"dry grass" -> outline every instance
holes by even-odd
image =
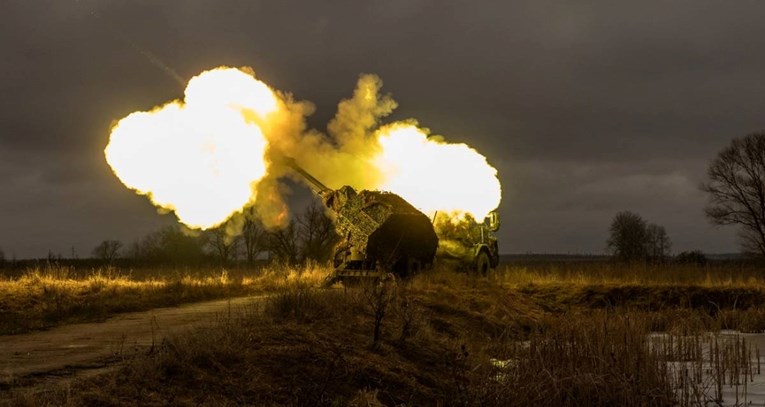
[[[275,291],[287,284],[298,280],[313,283],[321,280],[329,271],[317,264],[300,270],[279,266],[248,272],[230,272],[224,269],[197,270],[192,273],[176,270],[146,271],[126,271],[110,268],[85,271],[55,266],[28,270],[19,277],[0,279],[0,334],[16,334],[66,323],[102,320],[116,313],[143,310],[192,302]]]
[[[501,283],[518,287],[526,285],[624,285],[657,286],[690,285],[705,287],[740,287],[765,289],[765,268],[759,265],[744,263],[715,263],[705,266],[682,264],[628,264],[612,262],[574,262],[570,263],[544,263],[521,265],[502,265],[493,276]]]
[[[734,271],[723,269],[696,268],[697,279],[691,279],[693,269],[685,266],[667,267],[663,270],[652,268],[624,268],[625,282],[619,280],[619,270],[610,265],[594,264],[577,264],[575,269],[518,270],[508,267],[487,279],[479,279],[463,274],[442,271],[424,274],[412,281],[411,288],[422,304],[435,313],[434,324],[445,330],[463,330],[489,335],[507,331],[517,336],[530,332],[543,316],[549,314],[569,314],[602,310],[620,309],[645,315],[653,330],[682,332],[707,330],[734,329],[746,332],[759,332],[765,330],[765,281],[757,276],[757,270],[750,270],[748,275],[737,277]],[[448,316],[448,323],[440,320],[440,314]]]
[[[36,395],[19,392],[12,397],[15,405],[63,404],[76,405],[280,405],[330,406],[339,405],[456,405],[504,406],[509,405],[595,406],[692,405],[702,382],[691,380],[698,373],[669,368],[669,362],[684,361],[691,367],[700,366],[699,339],[657,344],[649,334],[653,330],[650,313],[598,309],[563,315],[539,310],[529,332],[521,333],[512,327],[518,320],[504,318],[518,302],[488,304],[480,300],[497,294],[501,288],[486,280],[463,280],[464,286],[449,285],[452,290],[465,293],[466,301],[449,301],[433,280],[425,279],[406,284],[382,286],[390,295],[389,311],[383,319],[380,343],[373,347],[374,308],[368,300],[367,288],[318,290],[300,281],[287,283],[260,308],[223,316],[214,324],[168,339],[150,353],[130,359],[115,373]],[[718,352],[719,377],[736,378],[753,368],[731,351]],[[454,283],[460,276],[444,275],[431,277]],[[716,386],[714,379],[703,386]],[[453,308],[445,309],[443,303],[451,303]]]
[[[510,267],[489,278],[477,278],[441,270],[420,275],[410,281],[346,289],[316,290],[323,271],[272,270],[244,285],[258,284],[274,293],[262,306],[220,317],[214,324],[167,339],[150,353],[129,358],[116,372],[33,395],[21,389],[12,395],[13,405],[281,405],[285,406],[468,405],[496,406],[517,405],[592,406],[698,405],[706,391],[717,399],[719,385],[743,380],[754,371],[750,356],[754,350],[736,342],[712,342],[706,332],[729,328],[757,331],[765,330],[765,284],[754,268],[739,276],[735,270],[698,268],[694,280],[692,267],[623,269],[625,280],[605,273],[620,271],[610,265],[576,266],[580,268],[520,270]],[[712,349],[710,361],[698,350],[705,346]],[[670,332],[657,343],[654,331]],[[700,375],[698,368],[713,369],[712,375]],[[379,341],[374,340],[376,322],[380,322]]]

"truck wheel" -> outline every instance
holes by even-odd
[[[491,265],[489,257],[486,252],[481,251],[476,259],[476,270],[480,275],[484,277],[488,275],[491,269]]]

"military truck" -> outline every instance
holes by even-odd
[[[452,216],[437,212],[433,218],[433,222],[439,242],[436,258],[438,263],[449,265],[461,270],[469,272],[476,272],[484,276],[499,265],[499,258],[498,243],[495,232],[499,230],[500,225],[499,214],[494,210],[480,223],[469,215]]]
[[[468,216],[456,223],[444,214],[435,216],[431,219],[397,194],[380,191],[356,190],[348,185],[335,190],[329,188],[302,168],[292,158],[284,157],[283,163],[303,177],[333,215],[336,229],[341,238],[335,249],[334,260],[335,273],[327,280],[328,285],[338,281],[352,281],[367,277],[379,278],[389,273],[399,277],[405,277],[431,266],[437,258],[446,263],[454,263],[459,269],[475,271],[485,275],[498,264],[499,259],[496,239],[492,233],[499,228],[499,219],[494,211],[480,224]]]

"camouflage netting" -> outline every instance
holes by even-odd
[[[438,244],[438,239],[429,218],[398,195],[385,192],[364,190],[357,193],[353,188],[346,186],[323,195],[325,205],[336,214],[336,226],[338,233],[360,252],[366,255],[367,259],[378,262],[382,265],[391,268],[403,261],[415,261],[422,265],[432,263]]]

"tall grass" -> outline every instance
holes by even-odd
[[[592,285],[596,284],[643,285],[693,285],[707,287],[755,287],[765,289],[765,268],[759,265],[744,263],[715,263],[704,266],[688,264],[628,264],[613,262],[574,262],[570,263],[545,263],[521,265],[501,265],[492,277],[505,284],[520,286],[532,284],[539,285]]]
[[[690,406],[719,401],[728,385],[742,386],[756,374],[758,351],[740,339],[725,340],[706,333],[692,322],[672,334],[654,335],[656,313],[612,308],[581,308],[564,314],[538,309],[502,286],[485,279],[469,279],[457,274],[441,273],[384,286],[392,301],[382,319],[379,343],[374,347],[375,308],[368,302],[370,286],[351,289],[319,290],[293,276],[281,273],[283,282],[262,306],[222,315],[216,322],[165,340],[148,354],[129,359],[117,372],[43,394],[15,393],[13,403],[20,405],[58,404],[79,405],[300,405],[323,406],[343,405],[576,406]],[[679,325],[703,313],[686,309],[664,323]],[[534,319],[508,318],[514,313],[525,312],[535,308]],[[525,330],[512,327],[522,322],[528,324]]]
[[[232,273],[224,269],[196,270],[192,275],[180,270],[164,270],[152,273],[142,269],[137,272],[108,268],[82,271],[66,267],[52,266],[27,270],[19,276],[0,279],[0,334],[14,334],[53,326],[63,323],[101,320],[116,313],[142,310],[191,302],[273,291],[293,281],[315,282],[323,278],[329,271],[320,265],[313,264],[301,270],[276,265],[256,271]]]
[[[765,332],[765,272],[755,266],[619,265],[605,262],[539,265],[506,265],[486,279],[445,270],[433,270],[386,287],[372,286],[326,290],[316,289],[331,270],[315,263],[299,269],[275,264],[259,270],[78,270],[62,267],[34,268],[21,275],[0,279],[0,333],[17,333],[68,322],[103,319],[114,313],[252,293],[272,293],[259,308],[235,312],[199,329],[166,339],[147,355],[129,356],[117,372],[42,394],[15,392],[12,404],[29,405],[211,404],[216,405],[533,405],[592,406],[603,405],[696,405],[742,394],[754,372],[759,350],[739,340],[723,340],[708,333],[726,329]],[[734,393],[723,391],[733,382]]]
[[[714,265],[702,267],[690,265],[628,265],[603,262],[504,265],[487,279],[441,270],[425,272],[410,283],[417,293],[440,292],[427,300],[430,307],[453,308],[453,304],[470,301],[482,304],[498,303],[503,306],[487,308],[499,318],[527,320],[519,324],[531,325],[541,312],[567,312],[577,307],[598,308],[628,307],[647,312],[658,312],[657,324],[662,325],[668,309],[699,309],[714,320],[708,327],[736,328],[754,332],[765,328],[761,304],[765,303],[765,271],[755,266],[742,264]],[[325,265],[313,264],[298,268],[275,264],[258,270],[227,270],[220,268],[204,270],[177,270],[173,269],[123,270],[112,268],[84,270],[53,266],[31,269],[18,276],[0,278],[0,334],[18,333],[69,322],[99,320],[116,313],[224,297],[276,291],[296,282],[318,286],[331,271]],[[511,316],[512,307],[516,307],[518,316]]]

